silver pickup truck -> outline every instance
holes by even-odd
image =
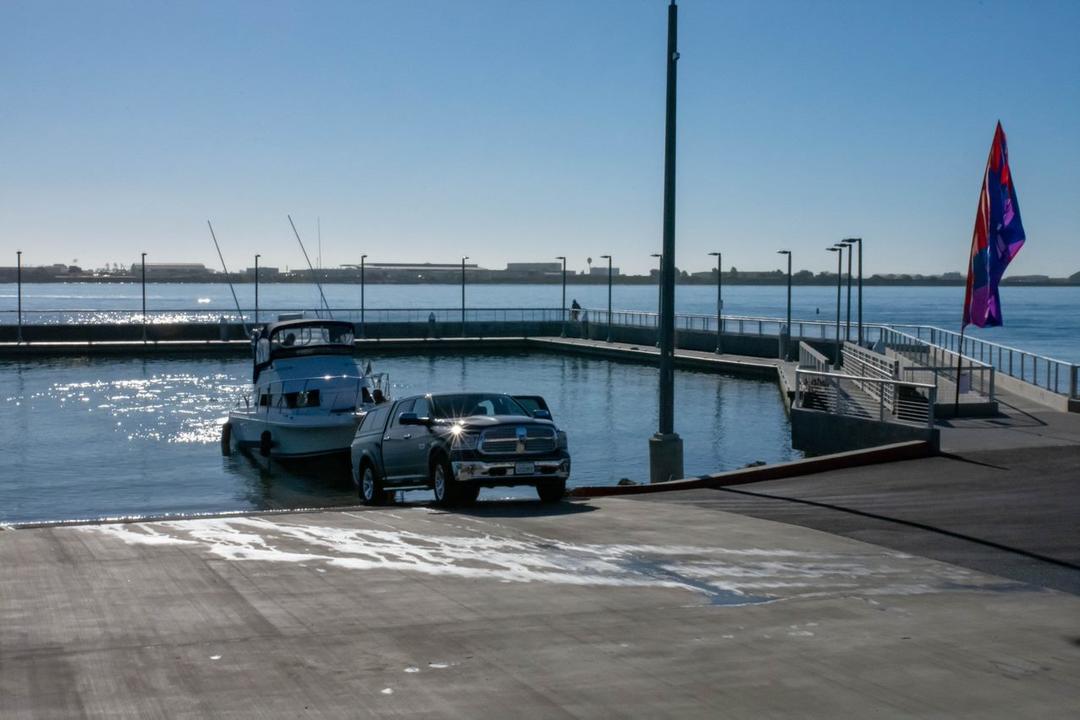
[[[452,393],[411,396],[375,407],[364,415],[351,446],[352,474],[362,501],[371,505],[385,503],[396,490],[432,489],[438,504],[448,506],[475,501],[481,487],[529,485],[535,487],[542,502],[557,502],[563,497],[571,466],[566,434],[557,428],[542,397],[536,396],[513,396],[495,393]]]

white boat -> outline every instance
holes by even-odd
[[[262,455],[277,458],[307,458],[348,452],[362,413],[387,398],[387,379],[385,374],[372,375],[363,371],[353,357],[354,326],[349,322],[319,319],[298,319],[271,323],[257,329],[253,335],[253,385],[238,401],[222,428],[221,444],[224,455],[237,448],[256,450]]]

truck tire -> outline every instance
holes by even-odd
[[[448,460],[442,456],[433,460],[429,469],[429,481],[434,492],[436,504],[445,507],[452,507],[457,504],[459,496],[457,483],[453,478],[452,469]]]
[[[373,506],[386,504],[387,494],[379,477],[370,462],[363,462],[359,470],[358,484],[361,502],[365,505]]]
[[[459,503],[466,506],[476,504],[480,490],[480,486],[471,484],[459,485]]]
[[[554,480],[545,482],[539,483],[536,488],[540,501],[544,503],[556,503],[560,502],[565,494],[566,488],[566,480]]]

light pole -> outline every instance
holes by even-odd
[[[22,331],[21,298],[21,259],[22,251],[18,249],[17,254],[17,343],[23,342]]]
[[[713,256],[717,258],[717,337],[716,354],[722,354],[722,312],[723,307],[722,294],[722,252],[710,252],[708,256]]]
[[[147,253],[142,251],[141,256],[141,271],[142,303],[142,340],[145,344],[147,341],[146,316],[146,265],[145,260]]]
[[[675,284],[676,157],[677,63],[679,56],[677,45],[677,6],[673,0],[668,7],[668,27],[666,53],[666,89],[663,210],[661,261],[661,316],[659,374],[658,431],[649,439],[650,461],[650,482],[662,482],[683,477],[683,444],[674,427]]]
[[[367,255],[362,253],[361,257],[360,270],[361,298],[361,303],[360,312],[361,316],[360,323],[360,334],[361,338],[366,337],[365,308],[365,263]]]
[[[851,303],[852,281],[852,248],[844,240],[836,245],[843,250],[847,250],[848,261],[847,276],[847,304],[845,334],[845,341],[850,340],[851,318]]]
[[[566,291],[567,269],[567,260],[566,256],[557,256],[555,259],[562,261],[562,293],[561,316],[562,325],[561,330],[561,337],[566,337]]]
[[[461,315],[462,337],[465,337],[466,333],[466,317],[465,294],[466,272],[466,260],[470,258],[467,256],[463,256],[461,260]]]
[[[601,255],[600,258],[608,260],[608,298],[607,321],[607,342],[612,342],[612,255]]]
[[[857,338],[860,345],[863,343],[863,323],[862,304],[863,276],[863,266],[862,259],[863,253],[862,238],[849,238],[842,241],[850,246],[850,245],[858,243],[858,266],[857,270],[858,276],[858,293]]]
[[[837,288],[836,311],[836,322],[835,335],[836,345],[834,355],[834,366],[840,366],[840,328],[841,306],[841,295],[842,273],[841,263],[843,254],[841,248],[834,246],[826,249],[830,252],[840,253],[837,256]]]
[[[663,265],[662,254],[658,253],[654,253],[649,256],[659,260],[660,269],[658,271],[658,295],[657,318],[657,340],[656,344],[658,348],[660,344],[660,317],[662,313],[662,271]]]
[[[792,286],[792,255],[790,250],[779,250],[778,254],[787,255],[787,301],[786,324],[786,331],[783,344],[783,359],[790,359],[791,355],[790,350],[791,328]]]
[[[260,254],[256,254],[254,257],[254,286],[255,324],[258,325],[259,321],[259,262]]]

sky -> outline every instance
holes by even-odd
[[[0,10],[0,265],[13,265],[16,248],[30,265],[75,261],[86,267],[138,261],[219,264],[205,223],[212,220],[229,267],[248,267],[257,251],[263,265],[302,267],[304,262],[285,216],[290,213],[314,256],[320,223],[323,267],[359,262],[459,262],[462,255],[487,268],[566,255],[573,270],[608,253],[624,272],[647,272],[661,243],[666,24],[666,0],[398,0],[331,2],[70,2],[2,0]],[[1080,268],[1080,2],[827,2],[680,1],[676,265],[692,271],[713,267],[708,252],[723,251],[725,267],[762,271],[782,266],[776,249],[792,248],[795,269],[825,270],[835,266],[825,247],[846,236],[864,237],[866,273],[964,271],[981,180],[996,120],[1003,122],[1028,242],[1008,273],[1069,275]]]

